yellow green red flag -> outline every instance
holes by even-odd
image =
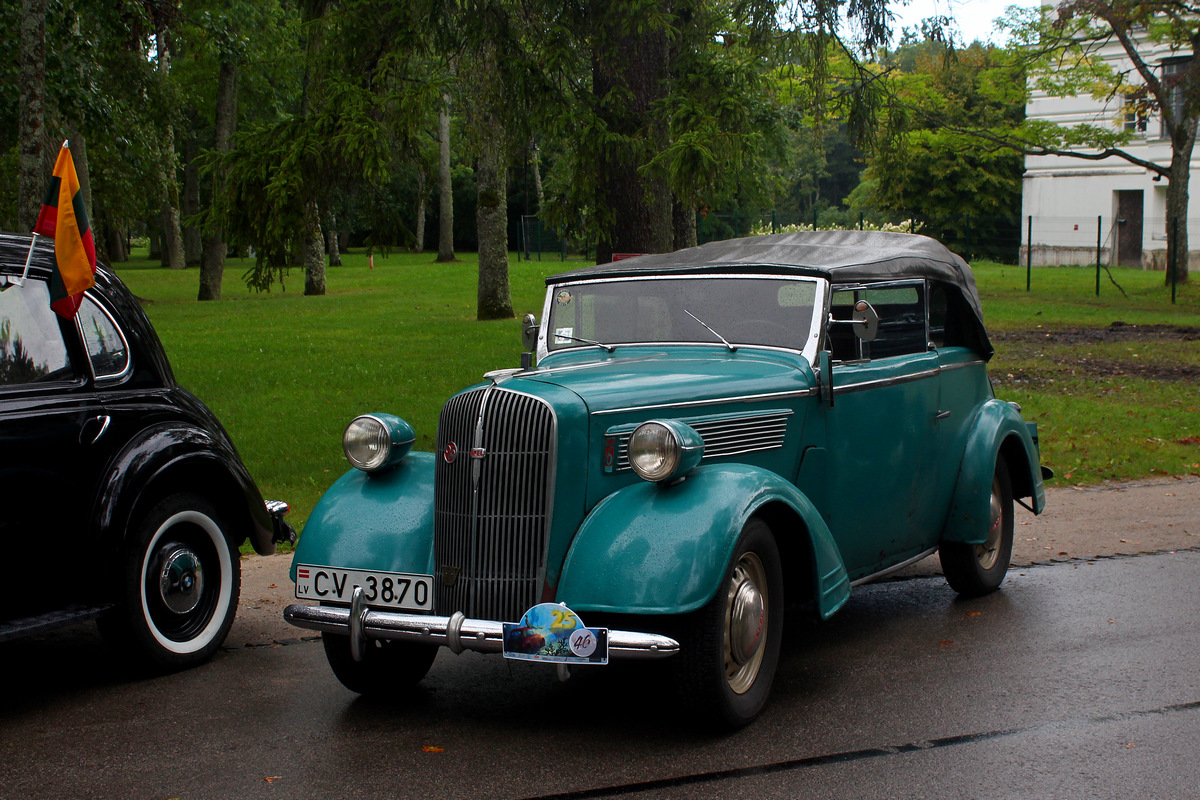
[[[96,263],[95,248],[77,175],[67,142],[64,142],[57,159],[48,191],[33,233],[54,238],[56,267],[51,279],[51,307],[61,316],[68,319],[74,318],[81,303],[83,292],[94,285],[94,275]]]

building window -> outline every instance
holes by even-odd
[[[1184,109],[1185,95],[1182,83],[1184,74],[1190,67],[1193,57],[1189,55],[1167,59],[1162,62],[1162,81],[1167,94],[1169,106],[1174,119],[1178,120],[1182,114]],[[1166,126],[1164,114],[1163,137],[1169,136]]]
[[[1129,133],[1146,133],[1148,126],[1148,111],[1145,92],[1126,94],[1122,111],[1123,116],[1124,130]]]

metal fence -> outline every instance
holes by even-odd
[[[970,262],[984,260],[1027,267],[1066,266],[1127,267],[1163,271],[1169,262],[1167,248],[1169,226],[1187,227],[1190,242],[1200,242],[1200,219],[1169,221],[1163,218],[1126,219],[1115,216],[998,216],[964,215],[940,217],[899,212],[825,210],[811,215],[773,211],[755,212],[697,212],[696,225],[698,243],[797,229],[811,230],[850,229],[890,230],[918,233],[935,238]],[[591,250],[590,243],[559,235],[534,215],[521,218],[520,257],[528,259],[587,257]],[[1189,248],[1189,272],[1200,271],[1200,249]]]

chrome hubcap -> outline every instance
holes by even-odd
[[[199,605],[204,589],[203,567],[199,557],[191,550],[182,546],[176,546],[168,551],[165,555],[159,581],[159,590],[164,606],[171,611],[180,615],[192,612]]]
[[[765,637],[768,620],[768,599],[765,569],[755,553],[746,553],[739,560],[733,571],[728,588],[728,608],[725,630],[725,665],[727,679],[732,690],[741,695],[753,685],[761,666],[763,655],[762,643]]]
[[[980,567],[984,570],[989,570],[996,565],[999,555],[999,549],[1004,525],[1002,496],[998,479],[993,479],[990,502],[990,523],[987,541],[976,546],[976,556]]]

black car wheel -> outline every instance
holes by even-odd
[[[199,663],[210,657],[222,644],[235,618],[240,590],[240,556],[230,542],[221,517],[209,502],[192,494],[174,494],[156,504],[132,530],[123,568],[122,601],[120,607],[102,622],[102,631],[120,644],[130,646],[153,663],[166,668],[180,668]]]
[[[685,620],[680,653],[675,659],[679,685],[684,701],[701,715],[704,721],[723,728],[738,728],[752,721],[764,707],[776,671],[782,636],[783,610],[783,583],[778,549],[770,528],[761,519],[751,518],[744,527],[722,585],[712,600]]]
[[[363,647],[362,660],[357,662],[352,656],[349,636],[324,632],[321,637],[329,665],[337,678],[348,689],[359,694],[380,698],[394,697],[411,688],[427,674],[437,654],[438,646],[381,640],[370,641]]]
[[[991,489],[987,538],[981,545],[958,542],[943,542],[939,547],[939,555],[947,581],[956,592],[968,596],[977,596],[989,593],[999,588],[1004,579],[1011,560],[1014,530],[1014,504],[1010,478],[1006,463],[1001,457],[996,464]]]

